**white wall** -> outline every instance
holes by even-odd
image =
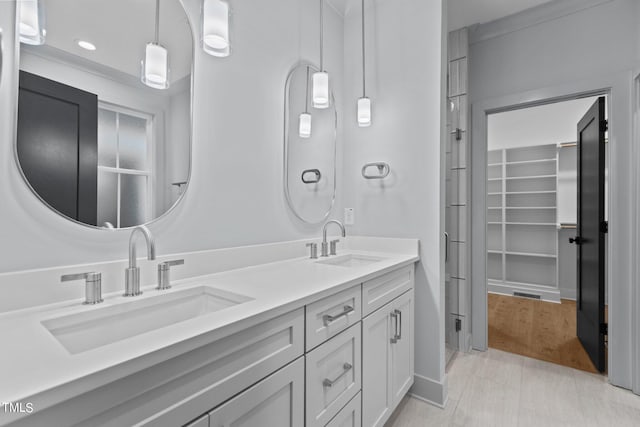
[[[587,97],[539,106],[488,115],[488,150],[494,150],[551,144],[558,144],[564,142],[575,142],[577,135],[577,123],[593,104],[598,97]]]
[[[626,387],[631,387],[631,288],[634,284],[631,266],[636,263],[632,250],[635,230],[633,222],[633,206],[635,195],[631,188],[633,172],[640,164],[632,165],[631,122],[631,71],[636,65],[638,42],[637,0],[558,0],[530,15],[524,14],[475,28],[471,35],[470,68],[470,85],[472,108],[474,116],[474,160],[483,158],[478,151],[486,146],[476,143],[477,131],[482,132],[482,110],[535,101],[561,94],[566,97],[572,91],[610,89],[612,94],[609,103],[611,164],[610,187],[615,189],[610,198],[610,219],[609,238],[614,256],[609,261],[609,283],[616,283],[610,288],[609,304],[617,310],[610,310],[609,349],[615,349],[610,360],[609,377],[612,383]],[[474,221],[472,273],[475,277],[482,277],[482,258],[475,255],[483,252],[482,239],[478,239],[482,224]],[[484,189],[481,183],[473,188],[473,206],[483,206]],[[474,326],[482,322],[474,304]],[[473,176],[473,182],[478,183],[485,178],[481,174]],[[474,293],[473,298],[479,302],[484,297]],[[474,346],[477,333],[482,338],[482,332],[474,330]],[[477,284],[473,289],[482,289]],[[477,214],[478,221],[484,219]]]
[[[416,270],[416,384],[413,392],[437,403],[443,403],[444,355],[444,264],[441,256],[441,238],[443,230],[444,194],[442,189],[441,130],[445,128],[442,112],[446,92],[441,79],[446,59],[442,59],[443,49],[442,2],[417,0],[376,0],[367,2],[367,95],[372,99],[373,123],[370,128],[359,128],[356,123],[356,100],[362,96],[360,14],[359,2],[348,10],[345,20],[345,185],[344,206],[355,208],[355,225],[348,227],[349,233],[393,237],[416,237],[420,239],[421,262]],[[365,180],[361,175],[361,165],[374,161],[384,161],[390,164],[391,174],[386,180]]]
[[[195,52],[195,83],[192,181],[184,199],[170,214],[149,226],[156,236],[159,254],[289,240],[319,234],[319,228],[301,226],[288,212],[282,190],[282,139],[285,78],[291,66],[302,58],[318,62],[318,3],[314,0],[276,0],[272,2],[234,2],[233,33],[233,54],[227,59],[212,58],[197,48]],[[13,154],[16,88],[15,61],[11,35],[14,31],[15,1],[2,1],[0,5],[0,26],[4,31],[5,54],[3,80],[0,89],[0,237],[0,272],[120,259],[126,258],[128,232],[93,230],[72,223],[47,209],[32,195],[19,174]],[[334,76],[334,86],[340,110],[341,102],[343,48],[343,21],[332,8],[326,8],[326,67]],[[197,30],[199,25],[200,0],[184,0],[191,23]],[[334,212],[341,212],[339,202]]]

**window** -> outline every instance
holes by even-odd
[[[152,171],[153,167],[152,156],[153,141],[152,128],[153,119],[151,115],[134,111],[104,103],[100,103],[98,111],[98,226],[104,226],[107,222],[117,228],[134,226],[146,223],[151,216],[152,196]]]

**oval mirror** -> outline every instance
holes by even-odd
[[[27,39],[20,43],[18,106],[15,153],[22,174],[31,189],[49,207],[64,216],[81,224],[103,228],[125,228],[147,223],[169,211],[178,201],[186,189],[191,167],[191,100],[193,40],[191,27],[180,0],[58,0],[46,2],[29,1],[22,4],[43,6],[44,44],[34,45]],[[19,28],[27,27],[21,23],[29,13],[18,10]]]
[[[311,64],[303,63],[293,68],[288,76],[285,87],[285,124],[284,147],[284,190],[288,205],[297,218],[308,224],[319,224],[328,218],[334,204],[336,191],[336,159],[337,113],[332,93],[329,108],[319,109],[313,107],[312,98],[312,74],[319,70]]]

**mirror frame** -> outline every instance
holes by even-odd
[[[292,67],[287,75],[285,86],[284,107],[284,128],[283,161],[283,184],[286,201],[289,208],[298,219],[304,223],[310,225],[318,225],[324,223],[330,215],[335,205],[337,186],[337,150],[338,112],[333,91],[331,87],[330,94],[331,98],[330,105],[333,109],[334,113],[333,152],[333,192],[330,206],[319,221],[311,221],[303,217],[296,209],[292,200],[289,188],[289,115],[289,93],[293,74],[301,67],[308,67],[314,71],[320,71],[319,67],[308,61],[299,61]]]
[[[17,24],[19,21],[19,9],[16,4],[14,37],[15,63],[13,69],[15,86],[13,97],[15,105],[12,122],[13,124],[13,150],[14,160],[23,181],[31,192],[44,206],[62,218],[66,220],[90,229],[108,231],[112,232],[121,230],[129,231],[141,225],[149,225],[166,217],[178,206],[183,199],[190,185],[192,176],[193,160],[193,145],[194,123],[193,117],[194,103],[194,86],[195,82],[194,69],[197,40],[192,21],[184,5],[183,0],[175,0],[180,4],[187,19],[191,33],[192,41],[192,53],[190,83],[190,101],[189,122],[190,126],[189,139],[189,154],[188,171],[186,183],[182,192],[174,203],[164,212],[160,215],[144,223],[133,226],[117,228],[109,228],[91,224],[87,224],[65,215],[54,208],[38,194],[26,177],[19,160],[17,143],[18,109],[19,85],[20,63],[20,50],[19,27]]]

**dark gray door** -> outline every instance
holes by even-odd
[[[17,152],[21,167],[30,184],[40,197],[56,210],[69,217],[87,224],[96,224],[97,210],[97,96],[92,94],[21,70],[19,84],[17,140]]]
[[[605,118],[605,97],[600,97],[581,120],[578,125],[577,153],[578,157],[577,173],[578,177],[577,236],[569,241],[578,245],[577,287],[577,335],[595,366],[601,372],[605,370],[605,336],[606,332],[605,317],[605,234],[608,228],[605,219],[605,133],[607,129]]]

